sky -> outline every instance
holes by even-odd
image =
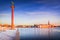
[[[60,0],[0,0],[0,23],[3,24],[11,24],[11,1],[14,1],[14,7],[15,5],[14,11],[14,15],[15,19],[14,17],[15,20],[14,21],[15,25],[26,24],[30,24],[28,25],[33,24],[47,24],[49,20],[51,24],[53,24],[60,25],[60,17],[59,19],[60,15]]]

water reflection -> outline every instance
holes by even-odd
[[[56,40],[54,39],[59,40],[60,38],[60,28],[49,28],[51,29],[45,28],[19,28],[20,35],[20,39],[23,40]]]

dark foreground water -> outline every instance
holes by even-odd
[[[20,40],[60,40],[60,28],[59,27],[57,28],[49,28],[51,29],[45,28],[19,28],[20,36]]]

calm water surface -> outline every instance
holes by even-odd
[[[19,28],[20,36],[20,40],[60,40],[60,28],[58,27],[54,28],[49,28],[51,29],[45,28]]]

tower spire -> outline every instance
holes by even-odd
[[[50,22],[48,20],[48,25],[50,25]]]

